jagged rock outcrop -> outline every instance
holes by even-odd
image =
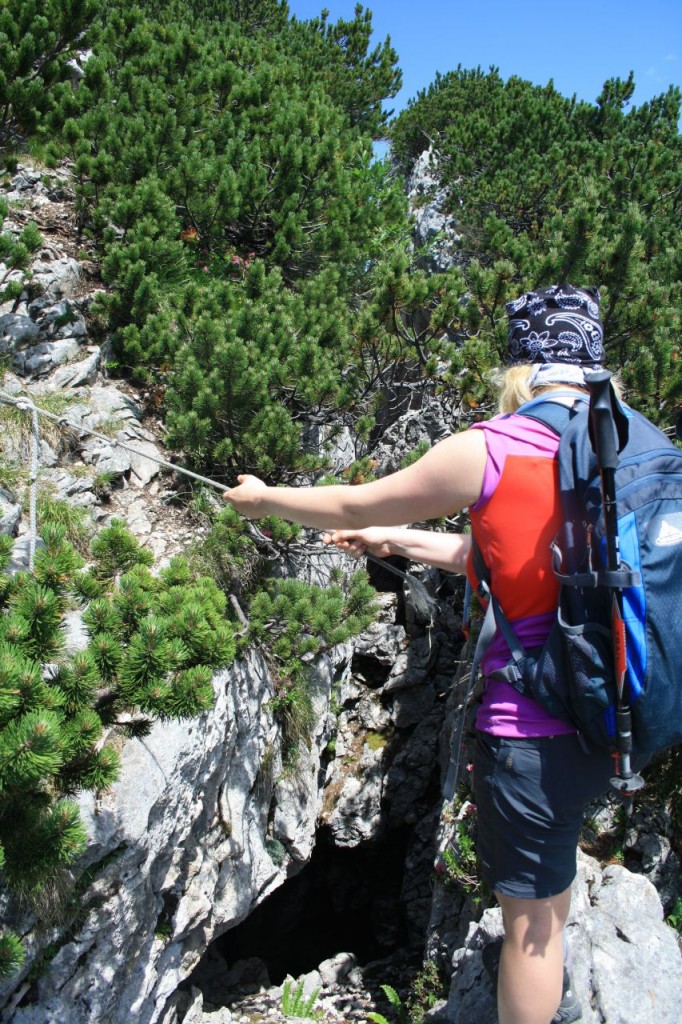
[[[12,536],[15,534],[22,516],[22,508],[20,504],[14,501],[12,495],[0,487],[0,533]]]
[[[582,1021],[589,1024],[677,1024],[682,983],[682,958],[677,933],[663,922],[661,903],[654,887],[646,878],[631,873],[618,864],[601,869],[596,861],[583,855],[579,859],[579,871],[573,887],[571,912],[566,932],[573,959],[574,985],[583,1009]],[[494,992],[482,965],[481,952],[484,945],[502,934],[501,914],[498,908],[485,911],[480,921],[471,925],[463,945],[451,954],[452,977],[447,1002],[435,1008],[426,1018],[429,1024],[497,1024]]]
[[[616,864],[602,869],[594,859],[581,855],[573,893],[572,912],[566,929],[573,962],[574,985],[582,1005],[584,1024],[675,1024],[679,1019],[679,994],[682,989],[682,961],[675,932],[663,923],[659,899],[651,883]],[[169,1001],[162,1024],[227,1024],[241,1020],[260,1019],[277,1024],[286,1020],[282,1010],[282,986],[271,986],[263,962],[244,961],[231,971],[216,957],[195,980],[201,985],[179,993]],[[496,999],[490,980],[483,967],[481,952],[484,946],[502,936],[502,923],[499,908],[485,910],[479,921],[470,924],[462,944],[448,951],[451,973],[448,996],[426,1013],[423,1024],[497,1024]],[[377,970],[382,981],[393,985],[407,1001],[410,986],[406,975],[401,976],[398,963],[374,965],[364,972],[348,954],[343,954],[296,980],[307,994],[320,989],[316,1007],[327,1024],[367,1020],[367,1012],[374,1004]],[[220,1008],[205,998],[207,990],[220,996]],[[436,896],[447,902],[448,894],[442,889]]]
[[[27,944],[28,956],[23,972],[0,990],[3,1018],[10,1024],[50,1019],[53,1024],[162,1019],[170,997],[192,972],[214,938],[238,924],[277,887],[309,861],[320,820],[328,825],[334,842],[345,848],[373,839],[400,822],[400,812],[385,809],[405,803],[414,819],[427,812],[430,769],[415,772],[418,785],[410,801],[409,771],[421,758],[431,764],[438,727],[434,717],[427,739],[414,728],[421,711],[409,709],[411,699],[432,708],[436,695],[420,691],[428,658],[419,657],[411,668],[402,652],[410,641],[404,626],[394,624],[400,599],[393,593],[384,597],[384,619],[357,650],[357,681],[353,681],[349,648],[316,664],[311,684],[317,726],[294,775],[281,775],[278,732],[266,704],[274,691],[264,662],[255,655],[215,678],[216,709],[193,723],[157,724],[148,738],[124,743],[122,778],[101,800],[82,799],[92,842],[72,878],[80,915],[44,929],[44,913],[32,917],[11,904],[8,909]],[[46,407],[55,393],[62,399],[61,424],[46,432],[41,421],[39,487],[88,509],[101,524],[117,514],[159,557],[167,557],[196,538],[191,524],[179,525],[177,514],[164,529],[163,486],[153,459],[160,454],[155,435],[145,427],[139,398],[129,389],[102,378],[101,349],[91,344],[87,326],[88,294],[73,300],[44,292],[42,299],[23,298],[5,323],[6,350],[15,368],[3,381],[4,393]],[[27,565],[27,510],[9,496],[7,530],[18,533],[14,568]],[[23,468],[30,457],[29,407],[26,430],[6,442],[6,455]],[[428,912],[416,878],[421,865],[414,860],[410,917],[422,932]],[[95,478],[107,472],[114,487],[103,507],[96,491]],[[110,435],[144,453],[139,458],[87,432]],[[329,553],[311,560],[322,580]],[[387,782],[387,764],[395,763],[396,783]],[[330,694],[338,673],[334,713],[330,713]],[[329,740],[337,733],[337,751],[330,751]],[[75,621],[70,634],[80,635]]]
[[[255,654],[215,676],[216,704],[211,711],[190,722],[156,723],[148,737],[124,743],[121,777],[109,793],[96,800],[89,794],[80,799],[90,838],[88,850],[74,875],[79,914],[44,933],[35,917],[18,918],[29,952],[28,972],[33,953],[49,950],[28,1005],[21,1004],[30,987],[21,977],[0,991],[5,1024],[92,1024],[96,1022],[154,1024],[170,996],[196,966],[214,937],[237,923],[310,856],[321,797],[316,782],[329,723],[327,715],[333,675],[332,663],[326,658],[318,664],[314,686],[318,731],[302,754],[297,777],[280,779],[278,731],[267,706],[274,686],[262,657]]]
[[[425,269],[435,273],[446,271],[458,262],[457,250],[460,237],[458,233],[456,219],[447,208],[448,190],[440,186],[437,154],[431,146],[416,161],[407,183],[406,190],[414,225],[414,243],[418,249],[428,249],[428,253],[421,258]]]

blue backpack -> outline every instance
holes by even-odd
[[[615,750],[617,745],[617,687],[611,625],[612,594],[615,586],[622,594],[634,754],[648,754],[682,741],[682,452],[644,416],[624,406],[618,407],[628,434],[615,473],[616,499],[621,565],[617,578],[607,570],[600,475],[590,440],[587,399],[580,396],[571,408],[543,396],[517,410],[550,426],[560,437],[558,460],[564,526],[553,544],[554,571],[560,585],[556,620],[546,642],[540,649],[524,650],[489,587],[489,573],[478,548],[474,544],[474,565],[481,584],[480,593],[489,600],[489,610],[474,661],[477,665],[496,627],[501,631],[513,657],[507,666],[493,674],[539,702],[552,714],[573,724],[588,744]]]

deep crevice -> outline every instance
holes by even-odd
[[[352,659],[352,675],[354,679],[359,679],[368,688],[373,690],[381,688],[386,682],[389,677],[392,667],[391,663],[380,663],[374,655],[355,652]]]
[[[333,846],[328,831],[321,829],[310,862],[295,876],[287,881],[261,904],[244,922],[217,939],[213,945],[228,964],[255,956],[264,961],[272,984],[280,984],[288,974],[298,976],[315,968],[324,960],[342,952],[353,953],[361,965],[386,956],[406,942],[407,924],[401,902],[401,895],[406,851],[411,829],[392,830],[382,839],[350,849]]]

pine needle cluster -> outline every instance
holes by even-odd
[[[255,644],[264,651],[274,676],[276,691],[269,705],[281,726],[284,767],[294,767],[302,743],[309,744],[315,721],[308,676],[309,662],[316,656],[362,632],[375,619],[377,608],[373,601],[375,594],[364,571],[358,571],[349,579],[346,593],[339,583],[323,588],[297,580],[270,580],[268,589],[255,594],[249,607],[249,626],[239,640],[239,645],[245,648]]]
[[[0,263],[2,267],[0,271],[0,303],[4,303],[19,297],[25,286],[23,280],[17,278],[15,271],[26,269],[31,255],[42,245],[42,237],[36,224],[30,220],[17,234],[6,231],[0,231]],[[0,230],[9,212],[9,205],[6,200],[0,197]]]
[[[226,614],[226,598],[211,579],[193,576],[183,559],[176,559],[156,576],[151,573],[149,555],[115,519],[92,543],[90,569],[66,538],[64,526],[45,526],[33,571],[7,575],[12,539],[0,536],[0,801],[0,853],[3,882],[14,891],[35,898],[76,859],[85,847],[86,836],[74,795],[85,790],[100,792],[114,784],[120,768],[116,732],[142,736],[156,719],[193,717],[211,707],[213,700],[212,678],[215,670],[234,659],[235,643]],[[66,642],[65,613],[80,604],[88,639],[86,648],[72,652]],[[4,934],[0,943],[0,972],[11,973],[21,960],[21,949],[12,935]]]

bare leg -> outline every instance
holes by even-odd
[[[497,893],[502,910],[505,932],[505,938],[502,949],[498,982],[498,1006],[499,1024],[550,1024],[561,1000],[563,972],[563,930],[570,907],[570,888],[549,899],[518,899]]]

